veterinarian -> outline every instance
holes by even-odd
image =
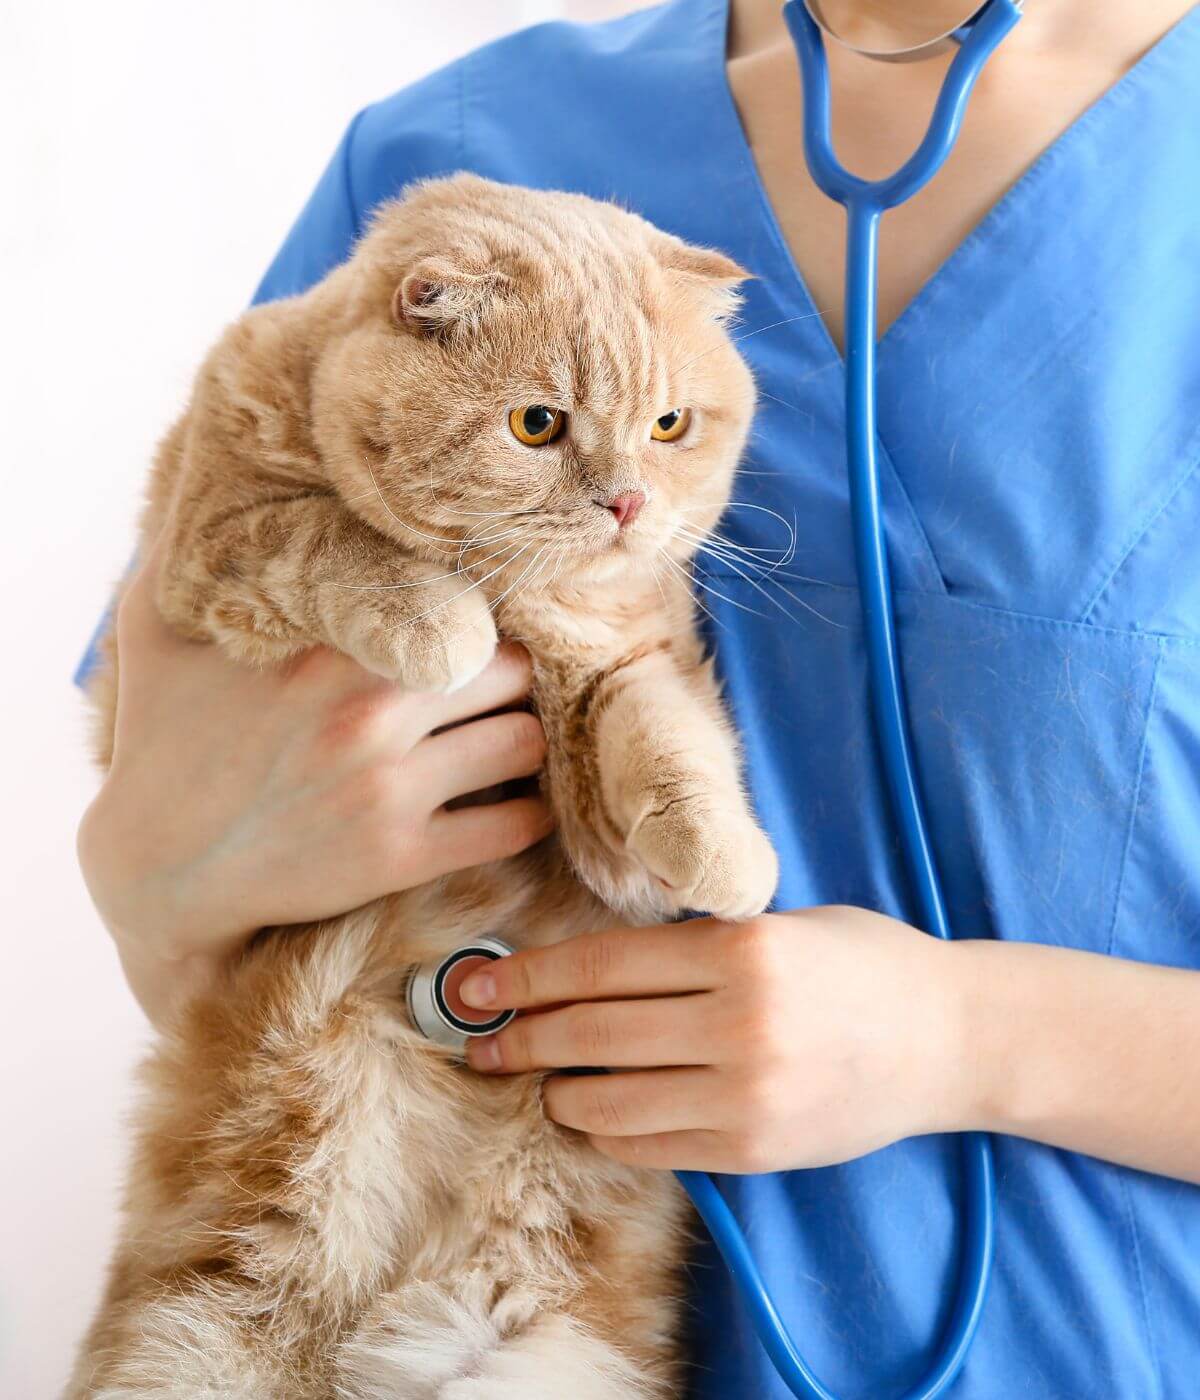
[[[983,73],[958,148],[939,178],[884,222],[878,387],[884,492],[908,699],[935,843],[961,943],[940,944],[915,930],[871,735],[845,485],[841,383],[843,215],[813,187],[800,152],[800,78],[776,0],[674,0],[603,25],[543,25],[487,46],[358,114],[261,285],[258,300],[301,291],[346,257],[371,208],[413,178],[467,168],[497,179],[614,198],[690,241],[721,247],[753,271],[739,334],[762,394],[755,432],[718,547],[697,581],[722,677],[744,736],[753,798],[782,858],[778,911],[739,928],[708,920],[579,938],[503,961],[462,988],[468,1001],[529,1012],[469,1052],[482,1074],[597,1064],[615,1073],[550,1081],[545,1109],[618,1160],[717,1171],[774,1294],[820,1376],[840,1394],[888,1400],[922,1373],[953,1288],[960,1183],[953,1131],[996,1132],[999,1249],[984,1318],[955,1398],[1193,1398],[1200,1386],[1200,392],[1200,12],[1183,0],[1100,6],[1080,0],[1029,0],[1025,17]],[[316,918],[537,842],[552,820],[536,796],[451,812],[430,810],[413,756],[434,757],[462,793],[538,771],[545,741],[521,703],[530,683],[527,657],[507,643],[474,683],[452,696],[404,696],[336,655],[301,674],[256,674],[170,636],[150,605],[151,556],[118,616],[122,681],[114,766],[79,830],[82,867],[138,1000],[156,1020],[261,926]],[[948,60],[883,66],[831,47],[836,140],[847,166],[871,177],[896,168],[917,144]],[[694,1395],[704,1400],[785,1395],[707,1243],[692,1270]],[[916,40],[962,15],[943,0],[879,0],[859,6],[862,36]]]

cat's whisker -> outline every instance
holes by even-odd
[[[767,399],[801,414],[811,420],[813,416],[810,411],[802,408],[798,405],[771,394],[759,387],[758,392],[758,397]]]
[[[377,487],[351,495],[346,495],[342,496],[343,502],[347,505],[353,505],[358,503],[375,495]]]
[[[710,554],[726,567],[730,569],[770,602],[792,621],[799,621],[760,581],[745,571],[733,556],[719,553],[706,545],[700,545],[701,552]],[[845,625],[826,616],[771,575],[771,571],[767,570],[767,577],[774,586],[802,608],[825,623],[839,630],[846,630]],[[751,563],[754,561],[742,561],[742,563]]]
[[[740,559],[743,563],[761,573],[772,574],[779,570],[789,556],[785,553],[775,560],[770,557],[775,551],[754,548],[730,541],[718,535],[679,524],[673,532],[673,536],[722,559]]]
[[[666,565],[680,575],[681,579],[685,582],[687,591],[694,604],[707,614],[715,622],[719,621],[705,606],[702,600],[695,596],[692,575],[667,553],[665,547],[659,547],[656,552],[656,557],[661,558]]]
[[[421,530],[405,521],[397,515],[388,502],[381,489],[369,460],[364,457],[363,461],[371,478],[375,492],[388,515],[396,524],[423,539],[440,544],[450,545],[461,549],[462,540],[437,535]]]
[[[780,568],[794,560],[800,535],[794,521],[790,526],[784,521],[788,534],[787,545],[780,547],[757,545],[744,545],[706,525],[691,525],[687,519],[693,511],[681,511],[681,528],[687,528],[706,539],[715,540],[727,549],[731,549],[749,559],[769,560],[773,567]]]
[[[726,510],[735,509],[747,509],[766,514],[779,521],[789,533],[789,541],[794,541],[796,532],[794,525],[778,512],[770,508],[752,502],[740,500],[729,500],[726,504]],[[703,507],[685,508],[680,514],[685,515],[694,513]]]
[[[696,553],[703,553],[731,568],[738,562],[739,556],[721,546],[694,535],[676,531],[674,537],[682,540],[692,546]],[[741,563],[762,577],[771,578],[778,568],[779,564],[770,564],[751,557],[740,556]]]
[[[684,508],[676,513],[691,528],[744,551],[765,556],[784,556],[793,553],[796,540],[794,524],[789,531],[788,541],[784,546],[752,545],[741,542],[721,533],[718,527],[726,523],[724,515],[720,516],[714,525],[710,526],[692,522],[688,517],[696,513],[696,508]],[[704,508],[711,517],[712,508]]]
[[[532,546],[532,542],[522,546],[513,554],[490,572],[463,589],[422,612],[404,620],[403,625],[410,626],[428,617],[462,597],[480,587],[496,574],[511,564]]]
[[[464,543],[469,545],[473,543],[487,543],[507,535],[518,533],[528,528],[525,523],[509,524],[507,518],[496,518],[479,527],[476,534],[465,538]]]
[[[695,574],[685,570],[667,554],[668,560],[687,582],[694,602],[719,626],[726,627],[726,623],[709,609],[696,593],[695,589],[700,589],[742,611],[766,620],[766,615],[732,598],[716,589]]]
[[[371,465],[370,459],[363,457],[363,464],[371,478],[371,486],[375,486],[375,493],[379,498],[379,503],[400,528],[409,531],[423,539],[434,540],[441,545],[458,545],[459,540],[453,539],[448,539],[441,535],[429,535],[400,518],[388,503],[388,499],[379,487],[378,481],[375,477],[375,470]]]
[[[523,591],[527,593],[532,590],[539,587],[544,591],[551,585],[560,565],[556,565],[553,553],[550,552],[525,584]],[[544,577],[548,569],[550,570],[550,578]]]
[[[526,578],[532,568],[538,561],[545,550],[551,546],[544,544],[538,552],[522,572],[520,576],[492,601],[493,609]]]
[[[714,590],[703,584],[685,569],[664,550],[660,549],[660,553],[668,565],[680,575],[694,604],[719,627],[725,628],[726,624],[712,612],[696,592],[696,586],[705,588],[707,592],[723,597]],[[735,603],[734,606],[741,606]]]
[[[442,501],[438,498],[434,484],[433,465],[431,461],[430,468],[430,495],[436,505],[455,514],[471,517],[522,516],[538,514],[538,507],[532,507],[516,510],[475,511],[462,509]]]
[[[515,525],[491,534],[491,526],[484,526],[480,533],[463,537],[459,544],[459,552],[492,544],[502,539],[521,534],[524,528],[522,525]],[[507,522],[501,521],[492,522],[496,526],[502,526]]]
[[[425,587],[430,583],[464,577],[464,567],[460,559],[460,566],[449,572],[421,579],[392,584],[362,585],[353,585],[333,581],[329,581],[326,586],[348,591],[400,591],[408,589]],[[471,567],[477,567],[507,552],[507,547],[503,547],[475,562]]]
[[[769,548],[748,546],[732,540],[714,531],[706,531],[682,524],[675,531],[683,538],[692,539],[699,543],[715,542],[716,546],[759,563],[769,562],[772,568],[777,568],[791,557],[789,551]],[[770,560],[773,555],[779,558]]]
[[[494,535],[464,542],[458,553],[458,563],[456,567],[460,571],[488,562],[495,554],[488,555],[480,559],[468,559],[468,556],[486,547],[503,541],[507,542],[508,548],[524,539],[529,535],[527,531],[517,528]]]
[[[485,527],[484,532],[474,540],[465,540],[459,552],[458,570],[473,569],[495,557],[495,553],[478,560],[468,560],[467,556],[475,550],[505,539],[515,543],[528,538],[529,528],[518,525],[490,535],[486,531],[491,527]]]
[[[784,325],[820,316],[822,312],[814,311],[779,320],[759,327],[742,335],[720,340],[707,350],[701,352],[672,371],[677,374],[708,355],[732,343],[737,344],[744,340]]]
[[[453,542],[461,547],[499,539],[498,535],[487,536],[482,533],[475,535],[466,536],[460,541]],[[378,488],[355,495],[343,498],[347,504],[354,504],[377,494]],[[529,514],[537,514],[536,509],[528,512],[459,512],[465,514],[473,514],[483,516]],[[401,521],[392,510],[388,510],[393,518],[411,533],[422,534],[418,529],[407,522]],[[437,542],[442,542],[448,545],[452,542],[452,537],[443,537],[424,533],[422,537]],[[443,504],[443,509],[451,509]],[[448,549],[441,552],[452,552]]]
[[[782,566],[788,561],[786,557],[777,562],[771,562],[755,557],[748,557],[745,546],[738,546],[733,550],[718,537],[715,544],[700,538],[693,532],[682,532],[679,537],[706,549],[715,556],[723,553],[728,558],[738,558],[743,564],[756,569],[765,575],[781,577],[796,582],[823,586],[827,585],[828,580],[801,574]]]
[[[651,574],[664,607],[664,612],[669,611],[669,604],[658,567],[654,558],[651,558],[650,565]]]
[[[765,620],[769,620],[766,614],[739,602],[716,589],[698,577],[693,577],[693,583],[694,587],[700,588],[741,611]]]
[[[712,556],[730,564],[739,561],[761,576],[774,579],[775,574],[801,582],[820,583],[821,580],[796,574],[784,567],[791,557],[789,552],[773,560],[757,551],[749,551],[746,547],[727,542],[681,526],[676,533],[677,537],[684,540]]]

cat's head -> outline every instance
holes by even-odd
[[[346,271],[354,306],[350,330],[317,377],[317,431],[346,501],[409,552],[469,568],[477,579],[492,570],[505,587],[518,575],[531,587],[556,575],[600,579],[618,569],[653,566],[663,550],[676,561],[689,556],[725,505],[753,414],[755,385],[728,331],[746,272],[721,252],[690,245],[617,206],[570,193],[533,191],[462,174],[421,183],[380,211]]]

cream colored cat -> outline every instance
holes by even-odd
[[[322,642],[417,690],[458,687],[488,663],[500,633],[521,638],[534,656],[534,700],[550,745],[543,784],[558,816],[557,834],[515,859],[455,874],[316,926],[263,932],[213,993],[189,1004],[151,1057],[120,1242],[105,1299],[77,1365],[69,1397],[262,1400],[642,1400],[676,1394],[685,1202],[672,1177],[618,1166],[542,1116],[538,1077],[482,1078],[418,1035],[405,1017],[405,980],[413,965],[488,932],[522,947],[693,908],[736,918],[760,912],[774,890],[777,863],[742,794],[735,742],[695,629],[686,570],[694,538],[719,518],[753,414],[754,384],[726,329],[745,272],[721,253],[690,246],[616,206],[565,193],[536,193],[463,174],[421,183],[381,211],[349,261],[306,295],[251,310],[231,328],[200,370],[189,410],[165,440],[152,477],[143,540],[169,532],[159,603],[171,624],[248,662],[279,662]],[[94,687],[107,755],[117,682],[111,656]],[[292,664],[320,668],[319,650]]]

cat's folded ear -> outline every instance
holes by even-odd
[[[742,299],[738,289],[742,282],[753,279],[754,275],[739,265],[736,261],[720,250],[688,243],[671,235],[662,235],[655,250],[659,265],[686,286],[705,296],[711,303],[711,314],[719,321],[725,321],[733,315]]]
[[[446,332],[456,327],[474,328],[485,318],[489,308],[511,280],[504,272],[494,268],[472,268],[447,256],[430,255],[418,261],[403,275],[392,295],[391,314],[398,326],[420,333],[435,334]]]

